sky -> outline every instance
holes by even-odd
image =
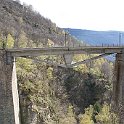
[[[62,28],[74,28],[79,29],[98,30],[98,31],[113,30],[124,31],[124,0],[19,0],[23,3],[24,2],[28,4],[33,6],[34,10],[38,11],[43,16],[49,19],[51,19],[52,22],[56,23],[56,25]]]

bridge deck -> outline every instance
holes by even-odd
[[[7,53],[10,53],[12,57],[13,56],[17,57],[26,56],[34,56],[49,55],[55,55],[70,54],[82,54],[86,53],[95,54],[112,53],[122,53],[123,50],[124,52],[124,46],[109,46],[105,47],[101,46],[85,46],[81,47],[81,46],[79,47],[57,47],[41,48],[18,48],[10,49],[6,49]]]

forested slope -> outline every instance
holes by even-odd
[[[93,123],[102,124],[111,124],[112,120],[116,124],[116,119],[114,114],[110,112],[110,107],[112,84],[112,75],[113,65],[114,64],[103,58],[87,64],[80,65],[72,69],[65,68],[59,67],[56,65],[50,65],[40,61],[42,60],[51,61],[58,63],[64,64],[63,56],[41,56],[39,57],[30,59],[28,58],[16,58],[17,71],[19,92],[20,102],[20,120],[22,124],[95,124]],[[63,46],[66,40],[68,45],[76,45],[80,43],[71,36],[65,37],[65,32],[49,20],[42,17],[39,13],[32,10],[31,6],[23,5],[19,4],[17,1],[7,0],[0,0],[0,42],[2,48],[25,47],[42,47]],[[75,55],[72,60],[76,62],[89,58],[95,55],[85,55]],[[106,115],[112,115],[107,117]]]
[[[23,40],[24,43],[25,41],[25,46],[28,47],[29,47],[30,43],[35,42],[37,46],[38,47],[44,45],[48,45],[46,44],[50,41],[54,42],[54,45],[64,45],[65,38],[65,34],[64,30],[58,27],[57,27],[55,23],[52,23],[50,19],[47,19],[42,16],[37,12],[33,10],[32,6],[28,6],[25,4],[22,5],[16,1],[8,0],[0,0],[0,31],[4,38],[5,37],[9,34],[16,40],[15,47],[18,47],[21,41],[19,40]],[[70,41],[70,45],[72,43],[76,43],[74,38],[68,35],[66,38],[67,41]]]

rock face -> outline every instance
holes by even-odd
[[[19,103],[18,99],[19,101],[17,86],[16,72],[15,63],[13,66],[13,62],[8,64],[7,63],[6,52],[3,50],[1,50],[0,53],[0,99],[1,97],[0,102],[0,124],[19,124]]]
[[[115,111],[116,111],[117,114],[118,112],[119,118],[119,124],[124,124],[124,120],[123,122],[124,118],[124,75],[123,77],[124,71],[124,53],[120,54],[118,54],[116,55],[115,70],[114,79],[113,86],[114,100],[113,98],[114,105],[114,107],[113,105]]]

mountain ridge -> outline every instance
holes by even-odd
[[[122,31],[111,31],[113,30],[105,31],[98,31],[83,29],[79,29],[65,28],[65,31],[69,32],[71,35],[75,36],[78,40],[83,41],[91,45],[103,45],[101,44],[106,45],[114,45],[112,44],[116,45],[120,45],[119,44],[123,45],[124,43],[124,32]]]

